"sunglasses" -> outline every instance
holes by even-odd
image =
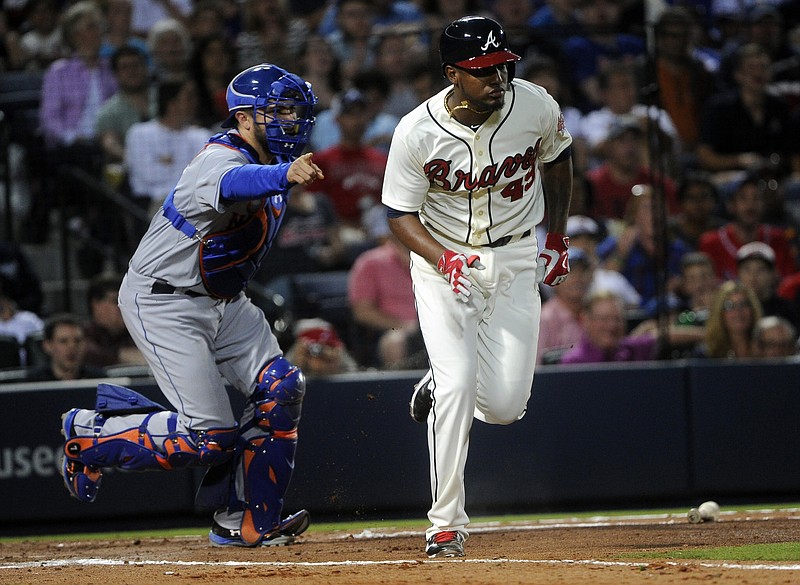
[[[735,302],[730,300],[726,300],[723,305],[723,309],[726,311],[730,311],[738,309],[750,309],[750,304],[746,301],[741,301]]]
[[[466,72],[472,76],[477,78],[493,76],[497,75],[497,73],[503,74],[507,74],[507,66],[505,62],[501,64],[482,68],[473,69],[469,69],[456,66],[455,67]]]

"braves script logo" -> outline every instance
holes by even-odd
[[[500,44],[494,37],[494,32],[490,30],[487,39],[486,43],[479,49],[482,51],[486,51],[490,46],[494,48],[499,48]]]
[[[434,159],[425,164],[424,171],[432,186],[436,186],[448,191],[455,191],[463,189],[469,191],[484,188],[495,187],[502,177],[509,178],[513,177],[520,169],[529,171],[524,178],[514,181],[504,188],[502,193],[504,197],[509,197],[512,201],[521,198],[524,190],[528,189],[535,179],[536,165],[541,137],[534,146],[529,146],[523,155],[519,153],[507,157],[501,162],[486,166],[478,174],[474,175],[467,171],[457,169],[451,173],[452,161],[441,159]]]

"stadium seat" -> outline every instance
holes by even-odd
[[[0,368],[17,368],[21,366],[20,349],[20,345],[15,337],[7,335],[0,335]]]

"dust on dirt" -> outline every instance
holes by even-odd
[[[163,538],[123,538],[112,540],[27,540],[0,543],[0,584],[159,585],[227,585],[237,583],[288,583],[302,579],[305,584],[393,585],[448,582],[462,585],[495,584],[560,584],[585,583],[612,585],[655,581],[665,585],[696,582],[711,583],[786,584],[800,582],[800,563],[676,560],[667,557],[677,551],[758,543],[800,542],[800,511],[724,514],[717,523],[689,524],[685,517],[668,515],[572,519],[474,525],[466,545],[467,556],[462,559],[428,559],[423,552],[423,531],[367,530],[357,533],[314,531],[313,526],[292,546],[254,549],[210,547],[205,535]]]

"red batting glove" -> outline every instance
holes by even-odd
[[[451,250],[445,250],[439,259],[437,265],[437,269],[446,277],[458,299],[463,302],[467,302],[471,292],[472,283],[468,278],[471,266],[481,270],[484,267],[480,264],[478,255],[473,255],[468,257],[462,253],[457,253]]]
[[[562,234],[548,233],[546,239],[545,245],[539,255],[537,280],[551,286],[557,286],[565,280],[570,271],[568,254],[569,238]]]

